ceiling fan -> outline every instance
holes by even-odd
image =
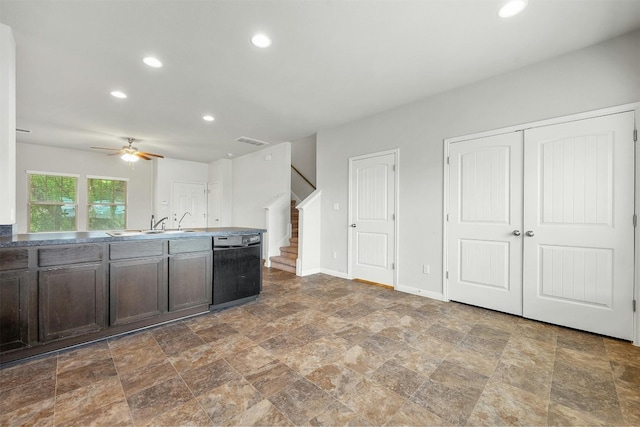
[[[126,145],[120,149],[100,147],[91,147],[89,148],[96,149],[114,151],[116,152],[107,155],[112,156],[120,155],[122,159],[130,163],[138,161],[141,158],[147,160],[151,160],[151,157],[164,158],[164,156],[157,154],[146,152],[139,151],[138,148],[133,146],[132,144],[137,141],[141,141],[141,140],[129,137],[121,138],[128,142],[128,146]]]

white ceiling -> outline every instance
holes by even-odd
[[[31,134],[18,133],[17,141],[87,150],[94,145],[118,148],[123,142],[118,138],[128,136],[142,139],[138,148],[174,158],[206,162],[224,157],[230,152],[237,156],[258,148],[233,141],[242,135],[276,143],[295,140],[350,121],[531,64],[617,36],[640,27],[640,0],[529,0],[529,7],[520,15],[505,21],[496,15],[502,0],[278,0],[70,1],[0,0],[0,22],[12,27],[17,47],[17,127],[33,130]],[[257,30],[270,34],[273,46],[262,51],[248,41]],[[162,69],[152,69],[140,62],[143,56],[153,54],[165,63]],[[129,94],[126,100],[117,100],[108,94],[118,88]],[[201,120],[206,112],[217,118],[211,123]]]

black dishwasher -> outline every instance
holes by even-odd
[[[212,309],[223,308],[257,298],[261,290],[262,280],[262,271],[261,267],[262,261],[261,238],[260,234],[213,236],[213,302]]]

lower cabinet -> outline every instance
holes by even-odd
[[[110,308],[110,322],[111,326],[126,324],[160,315],[167,311],[167,304],[166,257],[111,262],[109,274]]]
[[[169,258],[169,311],[176,311],[199,306],[203,306],[207,308],[211,304],[212,288],[211,280],[212,274],[212,256],[211,251],[188,254],[176,255]]]
[[[98,331],[106,326],[105,300],[106,296],[106,290],[104,284],[104,272],[102,263],[78,266],[41,269],[38,273],[39,336],[40,341],[45,342]]]
[[[35,325],[32,325],[29,319],[30,312],[29,308],[31,283],[33,282],[33,274],[27,271],[13,271],[9,272],[0,272],[0,352],[21,348],[27,346],[30,340],[29,337],[30,330],[35,330]]]

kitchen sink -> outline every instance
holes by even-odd
[[[108,231],[105,233],[113,237],[137,236],[139,235],[162,234],[178,234],[194,232],[197,230],[120,230],[116,231]]]

